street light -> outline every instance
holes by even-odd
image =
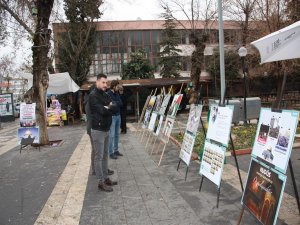
[[[247,116],[246,99],[247,95],[246,86],[246,73],[245,62],[245,58],[247,54],[247,49],[245,47],[241,47],[240,49],[239,47],[238,53],[241,58],[242,67],[243,71],[244,81],[244,124],[247,124]]]

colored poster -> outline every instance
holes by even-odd
[[[202,105],[198,105],[192,104],[190,109],[189,116],[186,129],[183,140],[180,153],[179,156],[187,165],[189,165],[193,150],[195,140],[199,124],[202,111]]]
[[[20,126],[23,127],[27,127],[36,126],[36,115],[35,111],[36,107],[36,103],[29,104],[23,103],[21,103],[20,106]]]
[[[214,183],[219,187],[220,186],[221,178],[223,170],[225,155],[226,148],[220,145],[218,145],[205,141],[204,151],[203,154],[202,161],[200,167],[200,172],[198,172],[210,180]]]
[[[171,96],[172,95],[169,94],[165,95],[162,103],[158,113],[161,115],[164,115],[167,107],[169,103]]]
[[[163,122],[164,115],[159,115],[156,119],[154,128],[153,133],[154,131],[154,135],[158,136],[160,132],[161,127]]]
[[[17,136],[19,146],[20,145],[29,145],[33,143],[39,143],[39,127],[21,127],[19,128],[18,129]]]
[[[169,141],[169,138],[171,134],[173,126],[174,126],[175,118],[173,118],[169,116],[167,116],[164,126],[162,134],[162,141],[166,143]]]
[[[142,111],[141,115],[139,119],[139,123],[141,123],[143,121],[146,110],[147,107],[151,97],[149,94],[149,97],[148,95]]]
[[[157,112],[153,112],[151,115],[151,117],[148,127],[149,130],[152,131],[154,130],[155,124],[157,117],[158,113],[157,115]]]
[[[234,107],[233,105],[220,106],[216,105],[212,105],[210,108],[210,113],[208,129],[206,138],[216,141],[222,144],[227,147],[228,146],[228,142],[231,129],[232,118]]]
[[[281,112],[274,112],[268,108],[262,108],[261,110],[260,117],[257,128],[256,136],[252,152],[252,156],[260,158],[260,160],[269,165],[273,166],[281,172],[285,173],[287,168],[291,152],[297,126],[299,113],[298,111],[284,110]]]
[[[145,114],[142,126],[142,128],[147,128],[149,124],[151,115],[151,110],[149,110],[147,109]]]
[[[161,105],[163,101],[163,97],[165,96],[161,95],[158,95],[156,99],[155,104],[153,110],[154,112],[158,112],[160,109]]]
[[[147,106],[147,110],[149,111],[153,111],[152,110],[155,104],[156,98],[156,96],[151,96],[150,100]]]
[[[271,225],[276,223],[277,218],[284,189],[286,180],[286,176],[267,166],[257,160],[252,157],[251,163],[249,169],[248,176],[244,193],[242,197],[242,203],[251,213],[255,217],[264,225]]]
[[[0,94],[0,116],[12,116],[14,115],[13,110],[13,103],[12,105],[13,99],[13,95],[10,93],[6,94]]]
[[[181,94],[178,94],[174,95],[174,96],[171,106],[169,108],[167,115],[174,117],[176,117],[177,112],[179,108],[182,98],[183,95]]]

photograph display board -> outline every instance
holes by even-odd
[[[143,122],[142,128],[147,128],[149,124],[151,116],[152,110],[154,106],[156,98],[156,96],[151,96],[151,97],[147,106],[146,111]]]
[[[153,112],[151,115],[151,117],[148,128],[151,132],[152,131],[154,130],[158,114],[156,113],[158,112]]]
[[[257,128],[256,136],[252,152],[252,157],[258,157],[262,161],[267,164],[273,166],[281,172],[285,173],[287,168],[293,144],[298,121],[299,112],[295,111],[288,110],[284,110],[281,112],[274,112],[268,108],[262,108],[261,110],[259,122]]]
[[[171,106],[169,108],[167,115],[171,116],[172,117],[176,117],[177,112],[179,108],[182,98],[183,95],[181,94],[178,94],[174,95],[174,96]]]
[[[19,146],[20,145],[29,145],[33,143],[39,143],[39,127],[21,127],[19,128],[18,129],[17,136]]]
[[[169,141],[169,138],[171,134],[174,124],[175,120],[175,118],[168,116],[167,116],[164,126],[162,134],[162,141],[166,143]]]
[[[153,110],[154,112],[158,112],[162,104],[163,100],[163,95],[158,95],[156,98],[155,104]]]
[[[152,110],[155,104],[156,98],[156,96],[151,96],[151,97],[147,106],[147,110],[149,111],[153,111]]]
[[[218,145],[205,141],[204,150],[200,167],[200,169],[199,173],[207,178],[214,183],[219,187],[220,186],[221,178],[223,170],[224,165],[225,155],[226,148],[220,145]]]
[[[257,160],[252,158],[249,170],[248,175],[245,191],[242,198],[242,203],[262,224],[267,225],[275,224],[277,219],[279,209],[281,201],[286,180],[286,176],[267,166]]]
[[[169,103],[171,96],[172,95],[168,94],[164,96],[163,101],[160,108],[158,112],[160,115],[164,115],[167,107]]]
[[[232,119],[234,107],[233,105],[220,106],[216,105],[212,105],[210,108],[210,114],[208,128],[207,134],[206,138],[216,141],[222,144],[227,147],[228,145],[229,135],[230,135]]]
[[[180,159],[184,161],[187,165],[189,165],[191,157],[193,150],[195,140],[199,124],[202,111],[202,105],[198,105],[192,104],[190,109],[189,116],[186,129],[183,140],[180,153],[179,155]]]
[[[142,111],[141,114],[140,118],[139,119],[139,123],[141,123],[143,121],[146,110],[151,97],[150,94],[149,97],[148,95]]]
[[[0,116],[12,116],[14,115],[13,108],[13,95],[10,93],[6,93],[8,94],[0,94]]]
[[[20,106],[20,126],[23,127],[29,127],[36,126],[36,112],[35,114],[36,107],[36,103],[29,104],[23,103],[21,103]]]
[[[162,114],[163,115],[158,115],[157,119],[156,119],[153,132],[154,132],[154,135],[158,136],[160,132],[161,127],[163,122],[164,115]]]

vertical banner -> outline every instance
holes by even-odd
[[[244,193],[242,199],[242,203],[251,213],[255,218],[259,220],[261,224],[268,225],[272,225],[276,223],[284,188],[286,180],[286,176],[267,166],[257,160],[253,158],[252,159],[249,169],[247,181]]]
[[[12,93],[8,93],[6,94],[0,94],[0,116],[14,116],[13,105],[13,95]]]
[[[257,128],[256,136],[252,152],[252,156],[262,161],[267,164],[272,166],[276,169],[285,174],[292,149],[298,121],[299,113],[298,111],[286,110],[281,111],[283,112],[274,112],[270,109],[266,108],[262,108],[261,110],[259,122]]]
[[[23,127],[29,127],[36,126],[36,112],[35,114],[36,107],[36,103],[29,104],[23,103],[21,103],[20,106],[20,126]]]
[[[202,105],[196,105],[192,104],[190,110],[187,124],[180,153],[179,155],[180,159],[184,161],[187,165],[189,165],[196,137],[199,124],[201,116],[202,110]]]
[[[225,155],[226,148],[223,146],[214,144],[207,141],[205,141],[204,148],[204,150],[199,173],[201,174],[210,180],[214,183],[219,187],[220,186],[221,178],[223,170],[224,165]]]
[[[228,146],[229,136],[230,135],[232,119],[234,107],[233,105],[220,106],[216,105],[212,105],[210,108],[210,114],[208,128],[207,134],[206,138],[218,142],[227,147]]]
[[[156,96],[151,96],[151,97],[147,106],[146,111],[143,122],[142,128],[147,128],[149,124],[151,116],[151,113],[154,106],[156,100]]]
[[[158,111],[160,110],[161,105],[163,101],[163,95],[158,95],[156,98],[155,104],[153,108],[153,112],[152,112],[150,120],[148,125],[148,129],[151,131],[153,131],[155,126],[156,120],[158,115]]]
[[[172,95],[168,94],[164,96],[163,101],[160,108],[158,112],[158,116],[156,116],[156,121],[155,119],[154,125],[153,132],[155,136],[158,136],[160,132],[161,127],[163,122],[165,112],[171,97],[171,96]]]

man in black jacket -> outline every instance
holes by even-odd
[[[91,132],[93,143],[95,150],[95,158],[94,165],[97,178],[99,182],[98,187],[99,189],[108,192],[114,191],[111,186],[118,184],[114,181],[111,181],[108,177],[108,152],[109,136],[109,132],[112,121],[112,114],[116,112],[116,106],[113,105],[111,100],[109,96],[105,92],[107,88],[107,76],[103,74],[98,74],[96,82],[96,88],[90,93],[89,98],[89,102],[91,114]]]

